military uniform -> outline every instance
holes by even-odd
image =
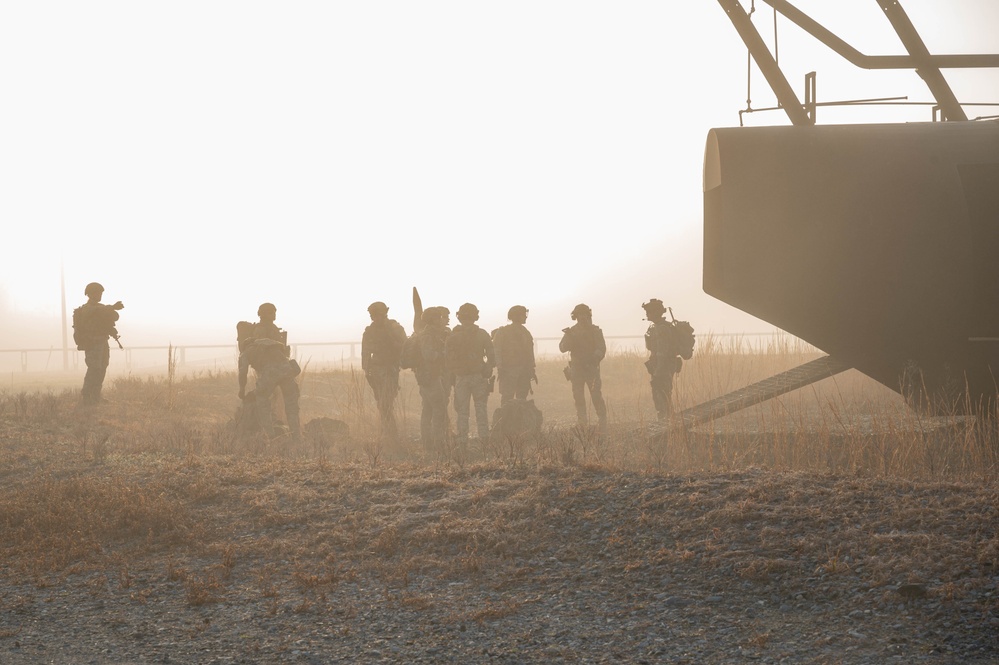
[[[653,299],[643,305],[650,325],[645,335],[645,344],[651,355],[645,364],[650,375],[650,383],[653,401],[659,420],[665,420],[672,414],[672,394],[674,375],[680,370],[681,362],[675,338],[675,328],[672,322],[665,320],[665,309],[661,300]]]
[[[399,390],[399,378],[401,354],[406,340],[405,330],[395,319],[379,318],[366,327],[362,335],[361,354],[361,365],[375,398],[381,421],[383,434],[394,441],[398,435],[393,409],[394,403]]]
[[[599,366],[606,353],[606,343],[601,329],[580,313],[580,306],[574,310],[574,319],[578,315],[580,320],[574,325],[563,330],[564,334],[559,345],[560,352],[571,354],[567,373],[572,386],[572,392],[577,414],[577,424],[584,427],[588,425],[588,416],[584,390],[588,388],[593,406],[598,418],[601,430],[605,430],[607,421],[606,406],[603,398]]]
[[[454,376],[454,404],[457,420],[456,424],[458,443],[467,443],[469,434],[470,412],[470,402],[474,402],[477,429],[480,440],[486,440],[489,435],[487,404],[490,387],[490,379],[495,362],[493,343],[488,333],[473,323],[462,323],[454,328],[447,340],[446,349],[446,365],[448,372]]]
[[[523,324],[514,322],[494,330],[492,335],[497,372],[498,388],[501,399],[501,406],[511,399],[527,399],[531,390],[531,381],[536,378],[536,371],[533,336]]]
[[[261,321],[253,324],[253,334],[255,338],[262,339],[270,339],[281,343],[286,346],[288,354],[290,354],[290,347],[287,347],[288,333],[279,327],[272,321]]]
[[[241,351],[238,364],[240,397],[244,397],[248,371],[252,367],[256,373],[253,407],[260,425],[268,436],[274,436],[274,430],[270,399],[275,390],[279,388],[283,396],[285,413],[292,436],[296,439],[300,439],[299,399],[300,393],[299,386],[295,379],[301,371],[297,361],[288,358],[286,344],[267,338],[249,338],[241,336],[239,343]]]
[[[288,333],[276,325],[275,321],[276,317],[276,307],[273,303],[266,302],[259,306],[257,312],[259,319],[257,323],[252,324],[252,333],[250,333],[253,339],[270,339],[279,342],[285,346],[285,353],[286,357],[290,357],[290,347],[287,346],[288,340]]]
[[[118,334],[115,325],[119,318],[118,310],[123,307],[120,302],[110,305],[99,303],[104,290],[98,283],[91,283],[84,289],[89,298],[88,302],[76,309],[73,314],[74,326],[74,339],[79,349],[85,351],[85,363],[87,368],[81,393],[81,400],[84,404],[91,405],[100,403],[102,388],[110,359],[109,339],[113,337],[117,340]]]
[[[447,404],[450,391],[450,380],[445,369],[445,347],[450,331],[443,320],[437,321],[425,314],[424,320],[427,324],[406,341],[413,350],[407,354],[413,357],[412,366],[419,388],[422,405],[420,425],[421,429],[421,442],[428,451],[438,451],[442,449],[447,435]]]

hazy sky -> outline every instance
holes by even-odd
[[[612,335],[643,332],[641,301],[659,296],[702,331],[771,330],[701,292],[701,170],[704,140],[710,127],[735,125],[746,102],[746,50],[717,1],[427,1],[198,2],[7,2],[0,5],[0,201],[4,250],[0,268],[0,349],[19,344],[29,327],[38,347],[61,343],[58,326],[38,334],[34,325],[60,316],[60,263],[64,264],[69,308],[81,303],[86,282],[102,281],[107,301],[125,300],[120,329],[131,344],[219,342],[233,339],[236,320],[253,318],[259,302],[275,302],[281,323],[299,341],[356,339],[367,322],[366,305],[380,299],[410,328],[410,287],[419,285],[426,304],[478,303],[487,329],[504,323],[509,305],[526,304],[536,336],[556,334],[577,301],[592,304],[596,322]],[[819,101],[904,95],[917,102],[932,99],[915,74],[859,71],[781,18],[779,58],[796,92],[802,96],[804,72],[817,69]],[[903,5],[933,52],[999,52],[999,2],[992,0],[904,0]],[[796,5],[868,55],[904,52],[874,0],[797,0]],[[999,71],[945,72],[962,101],[999,101]],[[930,119],[929,108],[894,108],[876,112],[820,110],[821,123]],[[754,19],[772,45],[773,10],[759,1]],[[752,95],[755,108],[774,105],[773,95],[756,72]],[[787,124],[783,113],[748,115],[746,124]],[[972,116],[999,112],[994,109],[969,109]]]

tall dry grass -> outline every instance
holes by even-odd
[[[674,490],[688,482],[713,487],[715,476],[671,474],[765,468],[838,475],[829,484],[888,486],[887,506],[916,479],[943,480],[936,486],[995,480],[999,447],[992,429],[969,417],[930,418],[908,409],[897,394],[852,371],[682,434],[657,437],[644,354],[624,352],[609,356],[601,368],[611,424],[608,436],[575,427],[575,412],[561,358],[540,362],[535,398],[546,419],[538,439],[480,442],[467,451],[425,452],[418,442],[420,399],[411,372],[404,373],[396,413],[403,441],[382,440],[376,406],[362,374],[349,368],[323,369],[307,363],[301,376],[303,424],[318,418],[342,420],[349,433],[322,441],[308,436],[300,443],[239,434],[237,380],[233,373],[115,379],[105,389],[106,404],[80,409],[78,390],[0,393],[0,556],[8,563],[0,575],[8,584],[55,585],[77,572],[97,596],[124,595],[137,604],[164,590],[151,579],[180,584],[191,608],[226,601],[252,586],[270,613],[320,611],[339,583],[364,574],[384,585],[389,601],[416,610],[438,601],[409,587],[410,576],[431,571],[434,577],[475,578],[500,562],[530,555],[542,537],[527,527],[582,506],[595,511],[623,485],[644,482],[668,502],[642,511],[634,534],[620,537],[621,542],[639,542],[642,520],[670,519],[668,530],[676,528],[675,512],[699,495]],[[788,341],[755,348],[741,340],[701,339],[697,354],[676,379],[676,406],[683,409],[816,357],[815,350]],[[808,474],[776,474],[754,489],[737,482],[702,521],[690,523],[692,538],[772,512],[773,504],[797,508],[800,500],[783,488]],[[788,563],[782,555],[757,554],[737,570],[747,579],[760,578]],[[826,553],[825,526],[809,542],[829,575],[840,563],[838,551]],[[648,554],[635,549],[634,559],[694,556],[695,544],[664,550],[657,544]],[[474,619],[515,611],[512,607],[488,604]],[[991,537],[976,556],[994,562],[996,547]],[[897,578],[903,566],[885,564],[884,580]],[[857,480],[858,476],[904,479],[890,482]],[[769,532],[776,541],[784,531],[777,520]],[[857,543],[875,530],[853,529]]]
[[[63,445],[88,463],[99,464],[115,456],[158,456],[192,465],[209,458],[312,459],[322,463],[357,462],[374,467],[395,462],[461,465],[489,460],[511,465],[596,465],[613,469],[666,471],[737,470],[751,467],[861,475],[972,480],[997,477],[999,445],[994,422],[961,416],[928,417],[909,408],[898,394],[853,370],[688,431],[658,437],[643,353],[625,351],[612,354],[602,364],[603,389],[611,425],[608,437],[576,427],[570,387],[563,377],[564,358],[541,359],[534,399],[546,419],[538,440],[474,442],[469,452],[450,447],[430,455],[418,442],[420,397],[411,372],[403,372],[395,413],[403,440],[391,441],[381,436],[377,410],[362,373],[352,368],[323,369],[312,366],[300,376],[302,423],[321,417],[343,421],[350,435],[300,444],[241,437],[234,423],[239,405],[234,374],[218,371],[180,378],[172,371],[164,378],[119,377],[106,386],[107,404],[88,410],[77,407],[77,392],[0,392],[0,420],[7,436],[20,432],[39,439],[46,446]],[[679,411],[815,358],[819,352],[788,337],[755,345],[744,340],[701,337],[693,359],[685,363],[675,382],[674,401]],[[498,394],[490,397],[490,413],[499,405]]]

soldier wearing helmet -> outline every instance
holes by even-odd
[[[531,381],[537,382],[533,337],[525,326],[529,310],[521,305],[515,305],[508,310],[508,319],[511,323],[496,329],[491,333],[494,347],[501,406],[505,404],[511,399],[526,399],[531,391]]]
[[[672,412],[672,394],[674,375],[680,371],[681,363],[675,338],[674,325],[665,319],[666,308],[662,300],[654,298],[642,305],[650,325],[645,335],[645,344],[651,355],[645,364],[651,377],[650,384],[654,406],[660,421],[668,419]]]
[[[484,441],[488,439],[489,432],[487,402],[492,383],[492,373],[495,366],[494,348],[490,335],[475,323],[479,318],[479,310],[473,303],[465,303],[457,311],[458,324],[448,337],[445,349],[446,369],[454,378],[454,406],[456,414],[457,439],[460,446],[468,444],[470,417],[470,402],[474,402],[476,423],[479,440]]]
[[[259,306],[257,312],[259,320],[254,327],[254,336],[257,338],[265,338],[280,342],[286,346],[286,356],[290,357],[290,347],[287,346],[287,332],[276,325],[276,305],[266,302]]]
[[[396,320],[388,318],[388,307],[384,302],[376,301],[367,308],[371,321],[362,334],[361,351],[361,365],[367,381],[373,392],[379,413],[383,437],[388,440],[394,442],[399,438],[393,409],[395,400],[399,390],[399,377],[401,357],[407,337],[404,329]]]
[[[249,403],[262,430],[269,439],[281,433],[274,428],[272,409],[272,399],[279,390],[283,401],[284,416],[293,441],[300,442],[300,427],[299,404],[300,391],[296,378],[302,371],[296,360],[288,358],[288,346],[282,342],[260,334],[260,325],[241,320],[237,325],[237,340],[240,351],[238,366],[239,398]],[[246,389],[250,367],[256,372],[255,388],[248,394]]]
[[[422,327],[406,340],[402,354],[402,366],[413,370],[419,389],[422,406],[420,422],[421,442],[428,453],[440,452],[443,448],[448,429],[447,422],[447,405],[450,392],[451,381],[445,370],[445,345],[450,332],[449,325],[450,311],[441,305],[425,308],[421,315]]]
[[[120,318],[118,313],[124,306],[120,300],[111,305],[100,303],[105,289],[100,283],[93,282],[86,285],[84,292],[88,299],[86,303],[73,311],[74,340],[79,350],[84,350],[87,369],[81,394],[81,402],[86,405],[93,405],[101,402],[101,391],[110,358],[109,338],[114,338],[121,345],[115,322]]]
[[[569,315],[577,324],[562,330],[564,334],[558,346],[561,352],[570,354],[569,366],[565,369],[566,378],[571,382],[573,397],[577,414],[577,424],[581,427],[588,427],[588,413],[585,395],[585,388],[589,390],[591,400],[599,422],[599,429],[602,434],[606,433],[607,421],[606,408],[602,393],[599,366],[606,354],[606,343],[601,329],[592,323],[592,310],[585,304],[578,304]]]

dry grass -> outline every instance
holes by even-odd
[[[612,419],[612,435],[604,440],[573,427],[575,415],[560,359],[541,363],[536,401],[546,417],[542,439],[519,447],[483,446],[464,458],[426,454],[415,441],[381,443],[373,399],[358,372],[309,370],[303,377],[302,420],[328,416],[348,423],[350,437],[325,445],[239,439],[231,422],[238,405],[235,376],[221,373],[184,378],[114,380],[106,389],[107,404],[96,409],[78,410],[76,392],[0,393],[0,535],[7,574],[26,576],[42,586],[73,572],[96,570],[94,593],[111,585],[145,601],[150,576],[183,584],[189,606],[217,603],[231,592],[234,579],[254,570],[256,591],[276,611],[285,603],[299,613],[318,611],[326,594],[365,571],[377,575],[399,604],[416,611],[437,602],[407,588],[413,575],[488,576],[498,561],[525,560],[550,545],[533,540],[537,524],[601,516],[624,485],[638,478],[695,474],[639,498],[638,519],[602,537],[601,546],[615,551],[625,573],[651,565],[726,564],[726,533],[753,525],[758,547],[730,565],[741,580],[763,580],[805,567],[808,575],[827,577],[857,574],[857,561],[865,560],[864,575],[887,583],[939,556],[918,525],[928,516],[899,498],[912,490],[942,511],[961,511],[961,493],[940,491],[948,483],[994,485],[999,454],[994,432],[967,418],[927,418],[908,410],[895,393],[851,372],[660,444],[641,434],[653,411],[642,356],[624,353],[607,358],[603,366],[604,389]],[[786,345],[750,350],[736,343],[723,347],[708,338],[677,380],[676,398],[681,409],[813,358],[811,350]],[[802,496],[801,484],[759,477],[752,483],[734,483],[698,474],[756,473],[759,468],[806,474],[835,474],[832,485],[808,486],[818,496]],[[399,425],[412,437],[418,428],[419,397],[410,373],[404,375],[398,410]],[[999,566],[999,542],[993,537],[974,544],[974,557],[983,568]],[[842,539],[832,548],[818,531],[787,544],[795,525],[835,527]],[[482,623],[517,611],[517,605],[496,603],[460,620]],[[668,516],[697,507],[701,529],[678,530]],[[640,527],[676,534],[673,543],[644,544]],[[961,596],[963,581],[943,576],[940,594],[947,599]],[[140,569],[146,560],[156,560],[155,574]],[[843,501],[832,517],[824,506]],[[265,562],[291,562],[276,569]]]
[[[626,352],[608,356],[601,368],[613,434],[602,439],[593,430],[577,430],[569,386],[562,375],[563,359],[541,361],[534,399],[546,419],[538,441],[488,441],[465,453],[448,447],[443,454],[427,455],[413,439],[418,431],[420,402],[412,372],[404,372],[396,417],[406,437],[401,443],[381,440],[375,403],[361,374],[351,369],[326,371],[312,368],[302,374],[302,421],[324,416],[345,422],[350,436],[319,441],[307,436],[305,446],[237,437],[233,419],[238,405],[233,374],[217,372],[179,379],[172,370],[165,378],[119,378],[110,383],[105,394],[111,403],[93,411],[75,410],[75,392],[0,392],[0,423],[56,446],[71,446],[80,457],[99,465],[116,456],[152,456],[196,465],[201,459],[222,456],[316,460],[320,464],[363,462],[372,467],[403,462],[442,465],[497,461],[511,466],[590,465],[622,470],[688,471],[766,468],[910,478],[993,479],[999,466],[999,442],[995,429],[972,418],[954,416],[930,418],[910,410],[897,394],[853,370],[666,440],[650,440],[643,428],[655,419],[642,355]],[[755,348],[737,339],[725,344],[706,336],[699,341],[698,353],[677,378],[674,399],[681,410],[812,359],[817,354],[807,346],[779,341]],[[491,409],[499,403],[494,394]]]

